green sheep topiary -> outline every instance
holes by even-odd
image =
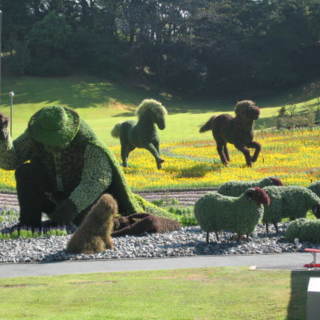
[[[317,195],[307,188],[299,186],[282,186],[278,187],[272,186],[262,188],[267,192],[271,200],[270,206],[266,207],[264,211],[263,221],[266,225],[267,231],[268,233],[268,224],[272,222],[275,226],[277,233],[278,229],[277,223],[281,221],[284,218],[289,218],[292,220],[305,217],[308,210],[312,210],[315,215],[319,217],[320,209],[320,199]]]
[[[282,186],[282,184],[281,180],[275,177],[268,177],[260,180],[250,181],[230,181],[223,184],[219,187],[217,191],[221,194],[231,196],[239,196],[243,193],[248,189],[254,187],[258,187],[262,188],[264,187],[273,185],[278,186]]]
[[[160,158],[159,139],[156,127],[156,124],[160,130],[165,129],[165,117],[167,114],[166,108],[159,102],[153,99],[146,99],[141,102],[135,114],[138,116],[138,122],[132,121],[126,121],[115,125],[111,132],[111,135],[116,138],[120,138],[122,163],[124,167],[127,167],[127,162],[130,152],[137,148],[145,148],[152,154],[156,161],[157,168],[160,169],[164,160]]]
[[[291,222],[290,223],[285,233],[285,238],[292,242],[297,238],[300,242],[306,241],[314,243],[320,243],[320,220],[309,220],[304,218],[300,218],[296,220]]]
[[[209,241],[209,232],[215,232],[218,240],[218,232],[224,230],[235,232],[238,236],[238,240],[241,235],[249,235],[255,228],[264,210],[263,204],[269,205],[270,199],[264,190],[258,187],[247,189],[243,194],[238,197],[225,196],[217,192],[209,193],[201,198],[195,203],[194,212],[196,218],[200,226],[207,234],[207,244]]]
[[[317,194],[318,197],[320,197],[320,181],[315,181],[315,182],[308,186],[308,190],[309,189],[312,191],[316,194]]]

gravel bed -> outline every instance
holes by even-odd
[[[114,238],[115,249],[96,254],[69,254],[65,252],[66,245],[71,236],[51,236],[36,238],[4,240],[0,240],[0,263],[40,263],[67,260],[119,259],[148,258],[153,258],[187,256],[205,255],[264,254],[284,253],[302,251],[306,247],[318,247],[309,243],[290,243],[284,240],[283,234],[287,224],[279,224],[279,234],[277,235],[271,225],[269,237],[265,232],[265,226],[258,225],[254,234],[249,240],[243,240],[239,242],[232,240],[232,234],[226,232],[221,234],[218,242],[212,232],[210,236],[211,243],[207,244],[205,240],[205,233],[201,231],[198,226],[192,227],[185,227],[178,231],[161,234],[147,234],[139,237],[129,236]],[[17,222],[17,217],[11,215],[0,222],[0,230]]]

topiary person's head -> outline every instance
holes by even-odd
[[[30,119],[28,125],[28,131],[32,139],[42,144],[47,148],[52,149],[64,149],[69,145],[76,135],[79,129],[80,121],[79,114],[70,108],[59,106],[49,106],[41,109],[34,114]]]

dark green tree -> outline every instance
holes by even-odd
[[[40,21],[34,24],[27,36],[28,44],[30,51],[31,61],[29,69],[29,73],[40,75],[61,75],[69,73],[69,68],[67,56],[68,48],[68,44],[72,35],[72,31],[65,18],[62,14],[58,14],[53,10]]]

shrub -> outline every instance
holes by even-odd
[[[277,122],[277,129],[285,128],[286,129],[291,129],[301,127],[311,127],[315,125],[317,115],[317,111],[315,111],[311,108],[307,108],[301,112],[296,112],[296,110],[295,106],[291,106],[288,110],[284,107],[281,108],[278,113]]]
[[[67,232],[65,228],[51,228],[47,230],[40,230],[40,229],[32,231],[31,229],[27,228],[26,229],[14,230],[13,232],[9,232],[1,231],[0,234],[0,240],[19,239],[36,238],[40,237],[59,236],[63,236],[67,235]]]
[[[198,225],[197,221],[194,216],[193,213],[193,208],[191,207],[170,207],[169,206],[168,211],[174,214],[176,218],[176,220],[180,222],[183,226],[191,226]]]

